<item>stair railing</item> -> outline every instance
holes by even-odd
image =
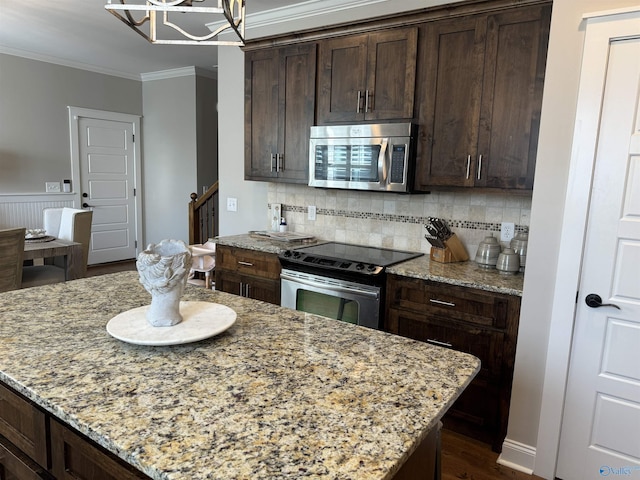
[[[215,238],[218,234],[218,219],[216,214],[218,207],[219,200],[218,189],[218,182],[216,182],[206,190],[199,199],[197,193],[190,193],[191,202],[189,204],[189,245],[206,243],[209,238]]]

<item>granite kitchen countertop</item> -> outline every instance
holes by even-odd
[[[75,429],[154,479],[260,479],[312,477],[316,478],[366,480],[391,478],[479,370],[479,361],[473,356],[409,339],[249,299],[188,285],[182,300],[221,303],[237,311],[237,323],[218,336],[192,344],[160,347],[138,346],[119,341],[107,334],[105,326],[114,315],[150,303],[150,296],[139,283],[137,272],[124,272],[0,294],[0,380]]]
[[[524,274],[520,272],[510,275],[501,273],[495,269],[486,269],[480,267],[473,261],[450,263],[439,263],[430,260],[429,255],[426,255],[388,267],[386,271],[391,274],[434,281],[454,285],[479,289],[487,291],[517,296],[522,296]]]
[[[441,263],[430,261],[428,253],[423,256],[388,267],[385,271],[397,275],[435,281],[465,287],[475,288],[487,291],[517,296],[522,296],[524,276],[521,272],[514,275],[502,274],[495,269],[485,269],[480,267],[473,261],[450,263]],[[219,237],[214,240],[219,244],[278,254],[287,250],[311,244],[312,243],[291,242],[278,241],[261,236],[245,234],[241,235]],[[313,243],[325,243],[319,240]]]

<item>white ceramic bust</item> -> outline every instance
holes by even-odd
[[[180,240],[163,240],[158,244],[149,244],[145,250],[139,254],[136,264],[141,283],[152,296],[151,304],[146,314],[147,321],[154,327],[166,327],[176,325],[182,321],[182,317],[179,311],[179,306],[191,265],[191,254],[186,243]]]

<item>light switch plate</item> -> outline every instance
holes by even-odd
[[[229,197],[227,199],[227,211],[237,211],[237,198]]]
[[[45,189],[47,193],[57,193],[61,192],[61,187],[60,182],[45,182]]]

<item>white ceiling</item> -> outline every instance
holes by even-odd
[[[107,0],[0,0],[0,52],[133,79],[141,79],[146,74],[190,67],[195,67],[216,74],[217,62],[217,48],[238,48],[237,46],[177,45],[153,45],[104,9]],[[250,39],[338,22],[343,23],[370,17],[373,11],[379,16],[444,4],[452,0],[246,0],[246,38]],[[211,33],[205,24],[220,20],[220,16],[213,18],[209,15],[183,14],[188,31],[201,35]],[[216,5],[213,1],[206,5]]]
[[[200,45],[190,46],[162,45],[152,45],[103,8],[107,0],[50,0],[46,1],[0,0],[0,52],[106,73],[139,79],[141,74],[193,66],[214,71],[217,64],[217,47]],[[257,13],[297,4],[310,3],[303,0],[246,0],[246,24]],[[200,27],[217,19],[208,16],[203,20],[199,18]]]

